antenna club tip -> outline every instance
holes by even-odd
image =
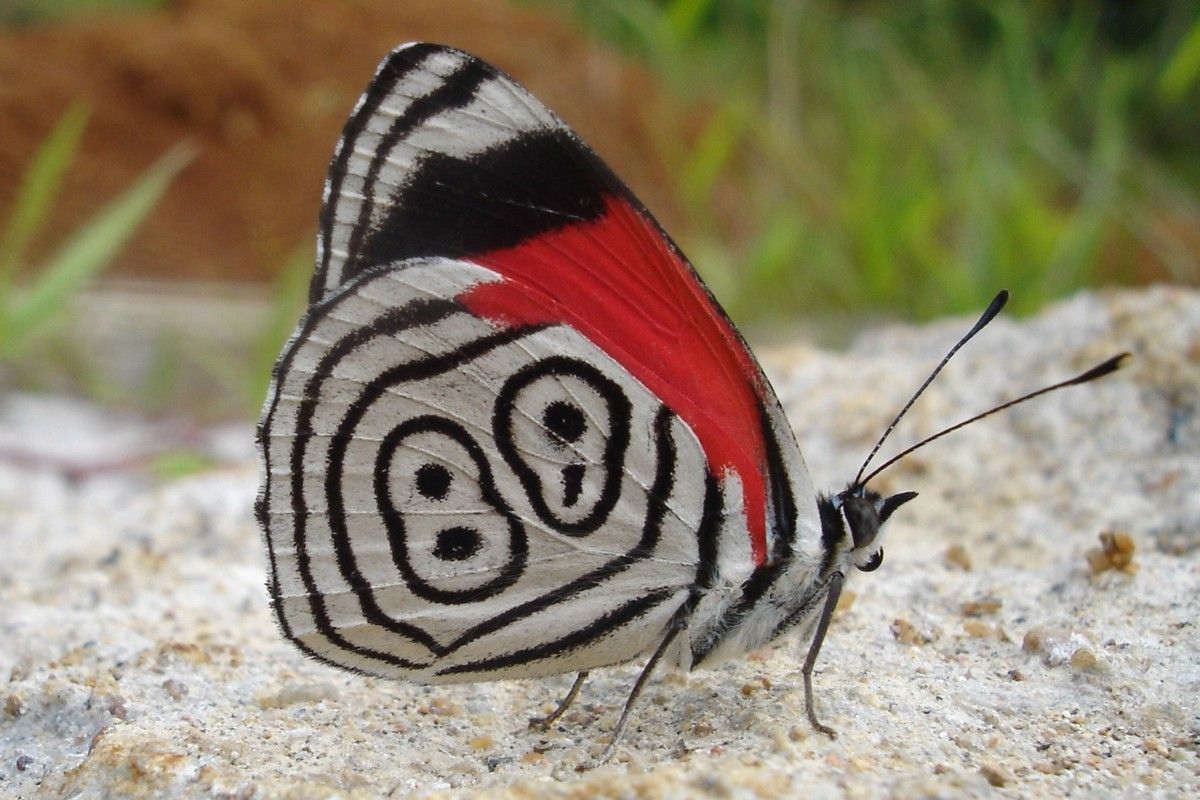
[[[998,315],[1005,306],[1009,299],[1009,291],[1002,289],[994,297],[976,325],[964,339],[969,339]]]
[[[1127,360],[1131,358],[1132,354],[1127,351],[1118,354],[1095,366],[1079,376],[1070,383],[1073,384],[1079,384],[1089,382],[1109,374],[1121,368]]]

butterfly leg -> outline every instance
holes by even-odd
[[[812,684],[812,672],[842,590],[844,576],[839,571],[830,576],[826,598],[802,671],[804,682],[806,710],[809,721],[814,729],[834,739],[837,735],[835,731],[817,720],[815,711]]]
[[[569,691],[552,712],[544,717],[535,717],[529,720],[529,728],[539,730],[545,730],[560,718],[573,703],[580,691],[590,672],[582,670],[577,676]]]
[[[622,736],[629,719],[632,709],[658,662],[683,627],[681,620],[677,620],[672,626],[668,633],[647,662],[634,685],[624,706],[623,711],[613,731],[610,741],[595,766],[603,765],[612,755]]]

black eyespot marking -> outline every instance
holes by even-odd
[[[578,500],[582,490],[582,485],[585,472],[585,467],[581,464],[571,464],[563,469],[562,474],[564,493],[563,505],[568,508],[573,507]]]
[[[472,528],[458,526],[438,531],[436,545],[432,555],[443,561],[462,561],[471,558],[482,547],[482,538],[478,531]]]
[[[437,604],[478,603],[504,591],[521,577],[527,563],[528,545],[524,526],[496,489],[489,461],[481,446],[461,424],[441,416],[425,415],[406,419],[383,437],[376,455],[373,482],[376,505],[385,527],[391,558],[406,587],[416,596]],[[436,508],[414,496],[423,488],[433,493],[444,490],[447,504],[459,506],[449,489],[461,490],[470,495],[464,507]],[[459,471],[468,476],[466,485],[461,485]]]
[[[416,473],[416,489],[423,497],[434,500],[443,500],[447,495],[452,479],[450,472],[443,465],[434,463],[427,463],[419,467]]]
[[[494,402],[492,423],[495,443],[507,466],[514,472],[535,515],[559,534],[584,537],[600,529],[620,498],[626,453],[631,441],[632,404],[622,387],[593,365],[581,359],[550,355],[519,369],[503,384]]]
[[[561,400],[557,400],[547,405],[542,416],[543,424],[557,444],[564,445],[579,441],[582,437],[586,430],[586,421],[582,410],[576,406]]]

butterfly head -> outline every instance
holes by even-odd
[[[852,484],[836,495],[822,499],[825,506],[822,516],[823,536],[827,542],[841,542],[841,550],[860,571],[869,572],[878,568],[883,560],[882,527],[896,509],[917,496],[917,492],[903,492],[885,498],[881,495],[860,485]]]
[[[849,548],[850,559],[861,571],[873,571],[882,563],[881,527],[896,509],[916,496],[916,492],[904,492],[885,498],[865,486],[876,476],[913,452],[942,437],[974,422],[1044,394],[1069,386],[1085,383],[1107,375],[1119,368],[1130,354],[1121,353],[1074,377],[1022,395],[928,436],[863,475],[882,445],[906,413],[961,347],[995,318],[1008,300],[1008,291],[1001,291],[970,330],[954,345],[911,397],[881,435],[860,468],[855,478],[844,491],[832,497],[822,496],[818,500],[827,552],[833,547],[845,542],[847,529],[852,544]]]

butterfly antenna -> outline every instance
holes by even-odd
[[[964,345],[997,316],[1007,302],[1009,295],[1008,290],[1001,290],[995,297],[973,327],[954,345],[890,423],[865,459],[852,484],[854,486],[862,486],[867,482],[861,479],[863,473],[882,445],[902,418],[960,348]]]
[[[954,431],[991,415],[1053,391],[1070,386],[1086,383],[1109,374],[1120,368],[1123,362],[1131,355],[1127,351],[1110,358],[1075,377],[1026,394],[962,421],[922,440],[893,457],[871,472],[858,486],[864,485],[884,470],[912,452]]]

